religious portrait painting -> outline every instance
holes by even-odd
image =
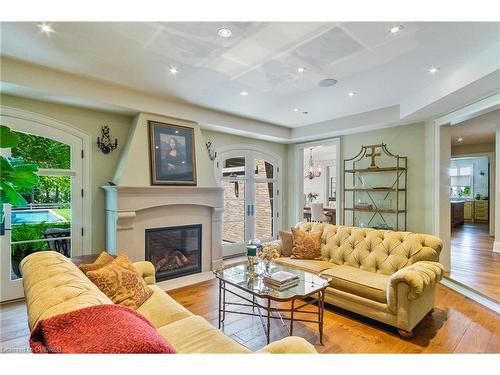
[[[151,185],[196,185],[196,166],[194,132],[193,128],[153,121],[149,121],[150,145]]]

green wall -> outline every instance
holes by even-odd
[[[393,153],[408,157],[408,220],[407,230],[415,232],[429,232],[432,216],[426,200],[426,186],[428,179],[426,139],[426,127],[424,123],[417,123],[408,125],[380,129],[372,131],[351,134],[340,137],[341,159],[338,164],[343,169],[343,160],[357,155],[363,145],[386,143],[389,150]],[[289,197],[293,198],[296,194],[295,179],[295,145],[287,145],[286,156],[288,166],[286,184]],[[287,214],[288,222],[287,226],[293,226],[297,210],[296,199],[290,199]],[[341,169],[341,185],[343,180],[343,173]]]
[[[92,110],[79,107],[50,103],[7,95],[0,95],[0,105],[37,113],[61,121],[81,130],[90,135],[92,148],[91,155],[91,207],[92,217],[91,221],[92,229],[92,252],[97,253],[105,249],[105,236],[104,193],[100,187],[107,184],[112,178],[123,146],[127,140],[132,117],[124,115],[102,111]],[[118,138],[119,146],[117,150],[106,155],[97,148],[96,141],[103,125],[108,125],[111,130],[111,136]]]

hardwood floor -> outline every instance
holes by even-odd
[[[294,326],[294,335],[303,337],[315,345],[319,352],[328,353],[500,353],[500,316],[489,310],[440,284],[437,288],[436,307],[433,313],[425,318],[414,330],[414,337],[409,340],[402,340],[393,328],[383,324],[328,305],[325,314],[324,345],[319,345],[317,325],[297,322]],[[195,314],[201,315],[216,327],[218,320],[217,280],[211,280],[169,292],[171,296]],[[27,346],[29,334],[26,321],[26,309],[24,301],[0,305],[1,335],[0,339],[2,352],[22,351]],[[265,335],[259,318],[233,314],[227,314],[224,332],[253,350],[257,350],[265,345]],[[272,341],[287,336],[287,332],[278,320],[273,320],[271,331]]]
[[[493,238],[489,236],[488,228],[488,224],[476,223],[465,223],[463,226],[457,227],[452,231],[451,246],[451,271],[449,277],[482,294],[487,297],[496,301],[500,301],[500,254],[492,252],[493,244]]]

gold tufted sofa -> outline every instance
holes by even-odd
[[[303,260],[286,257],[281,257],[275,262],[333,278],[330,286],[326,289],[325,302],[397,327],[400,335],[404,337],[410,337],[413,329],[434,306],[436,283],[442,278],[444,269],[438,261],[443,242],[435,236],[414,233],[341,226],[311,222],[303,222],[295,226],[303,231],[322,231],[321,260]],[[282,244],[276,240],[273,244],[280,250]]]
[[[33,330],[38,321],[57,315],[83,308],[103,304],[114,303],[94,285],[71,261],[59,253],[51,251],[44,251],[31,254],[22,260],[20,267],[23,279],[23,284],[27,307],[29,329]],[[157,329],[174,347],[178,353],[250,353],[249,349],[235,341],[214,327],[202,317],[194,315],[177,302],[155,284],[155,270],[152,263],[145,261],[134,263],[136,269],[153,293],[150,298],[141,305],[137,311],[147,318]],[[288,337],[270,344],[258,352],[263,353],[316,353],[315,348],[304,339],[297,337]]]

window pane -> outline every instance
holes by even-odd
[[[273,216],[274,200],[273,183],[256,183],[255,186],[256,191],[255,218],[256,237],[258,238],[273,237]]]
[[[255,159],[255,177],[258,178],[268,178],[270,179],[274,177],[274,166],[270,163],[264,160],[259,159]]]
[[[470,166],[466,167],[460,167],[460,173],[458,173],[462,176],[466,175],[467,176],[472,175],[472,167]]]
[[[21,193],[28,203],[28,207],[12,207],[11,215],[12,233],[11,257],[12,265],[11,279],[16,279],[20,277],[18,266],[24,257],[34,252],[46,250],[52,250],[57,251],[69,257],[71,253],[71,240],[66,237],[71,237],[71,176],[41,176],[38,185],[32,189],[21,191]]]
[[[234,158],[230,158],[223,161],[223,177],[244,177],[245,175],[245,158],[243,157],[238,157]]]
[[[223,243],[245,243],[245,185],[244,181],[223,181],[224,193],[224,204],[223,227]]]
[[[11,157],[22,157],[25,163],[35,163],[39,168],[48,169],[71,169],[71,147],[63,143],[36,135],[19,132],[14,132],[20,136],[20,143],[11,150]]]

